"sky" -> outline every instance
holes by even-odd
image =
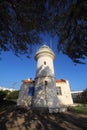
[[[36,72],[36,64],[37,64],[34,58],[34,56],[36,52],[40,47],[40,45],[35,48],[34,48],[30,58],[29,59],[22,55],[23,56],[19,57],[15,56],[12,52],[4,52],[1,54],[0,67],[0,86],[8,88],[20,89],[21,83],[21,81],[26,79],[28,78],[32,78],[34,80]],[[72,91],[76,91],[85,90],[87,87],[87,58],[85,61],[86,64],[79,64],[75,65],[69,57],[61,53],[58,53],[57,50],[57,46],[56,48],[57,43],[57,39],[56,38],[52,39],[51,40],[49,36],[44,36],[43,38],[42,45],[45,44],[49,46],[53,49],[54,52],[56,57],[54,62],[54,66],[55,76],[57,80],[60,79],[64,79],[69,81],[70,87]],[[53,44],[50,44],[51,43]]]

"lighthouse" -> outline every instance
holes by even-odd
[[[37,63],[36,70],[35,79],[33,80],[30,78],[26,79],[21,81],[21,86],[18,99],[17,101],[17,105],[23,106],[29,109],[31,108],[37,110],[35,109],[42,110],[47,110],[50,112],[48,113],[57,112],[63,112],[67,110],[67,106],[73,105],[73,100],[71,95],[70,86],[68,80],[63,79],[57,80],[56,80],[55,76],[54,67],[53,63],[55,58],[55,55],[51,48],[50,49],[47,45],[43,45],[38,50],[35,55],[35,59]],[[32,69],[34,69],[33,67]]]
[[[43,45],[43,47],[42,45],[38,51],[37,51],[35,55],[35,59],[37,63],[36,71],[35,82],[34,94],[33,99],[33,107],[38,109],[39,108],[48,108],[49,110],[53,110],[57,108],[58,108],[58,101],[56,87],[56,82],[55,78],[54,67],[53,62],[55,58],[55,54],[53,53],[52,49],[47,46],[48,45]]]

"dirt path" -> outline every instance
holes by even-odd
[[[68,111],[64,113],[51,114],[45,113],[36,112],[31,110],[27,110],[22,108],[18,108],[14,106],[10,106],[10,107],[5,108],[1,110],[0,111],[0,130],[87,130],[87,115],[79,114],[72,112]]]

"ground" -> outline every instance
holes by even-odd
[[[4,105],[1,101],[0,104],[0,130],[87,130],[87,114],[81,114],[74,112],[76,111],[70,110],[69,111],[62,113],[53,113],[55,114],[43,113],[34,111],[30,110],[32,109],[28,110],[24,108],[21,108],[17,107],[15,103],[11,102],[12,103],[6,102],[4,102]]]

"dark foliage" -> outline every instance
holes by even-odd
[[[7,94],[6,91],[0,90],[0,101],[4,99],[5,98]]]
[[[11,92],[7,95],[6,99],[18,99],[19,91],[16,90]]]
[[[83,103],[87,103],[87,87],[82,93],[82,101]]]
[[[21,54],[25,54],[29,56],[31,48],[31,45],[37,45],[37,43],[41,43],[41,39],[40,34],[45,33],[51,34],[49,35],[53,37],[56,35],[59,39],[58,44],[58,50],[63,52],[63,53],[68,55],[74,62],[78,63],[82,63],[80,59],[84,59],[87,55],[87,1],[85,0],[20,0],[22,1],[16,0],[0,0],[0,52],[2,51],[6,51],[13,50],[16,55]]]

